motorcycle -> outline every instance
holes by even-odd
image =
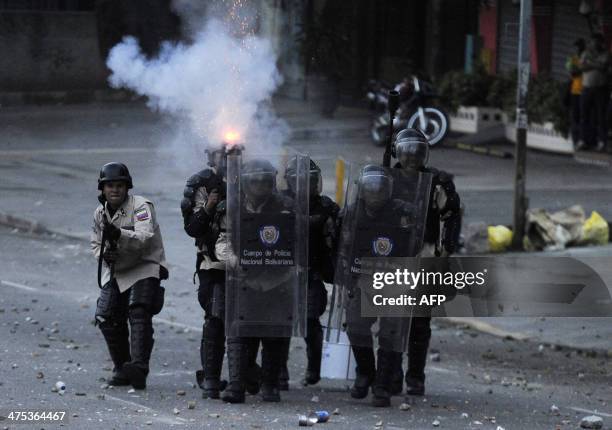
[[[371,127],[371,137],[375,146],[385,146],[389,131],[389,116],[387,112],[388,94],[389,90],[394,89],[400,93],[400,106],[397,111],[393,126],[394,134],[405,128],[418,128],[425,134],[432,147],[442,142],[449,132],[449,121],[446,113],[429,103],[437,96],[431,84],[413,75],[410,80],[405,80],[393,88],[386,82],[370,81],[367,93],[367,97],[371,108],[380,114],[375,118]]]

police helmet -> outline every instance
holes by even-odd
[[[126,183],[128,189],[133,188],[132,178],[126,165],[122,163],[115,162],[111,162],[104,165],[100,171],[98,182],[98,190],[103,190],[104,184],[108,182],[117,181],[122,181]]]
[[[392,154],[400,163],[402,167],[421,168],[427,165],[429,157],[429,143],[427,139],[420,130],[411,128],[409,129],[402,130],[397,136],[392,149]]]
[[[383,167],[374,165],[368,165],[363,168],[359,180],[360,198],[364,201],[366,206],[373,209],[379,209],[387,203],[391,198],[393,191],[393,178]]]
[[[320,195],[322,188],[322,176],[320,167],[310,158],[309,172],[310,184],[310,196]],[[298,157],[294,156],[288,161],[285,172],[285,179],[290,189],[294,193],[296,193],[297,179]]]
[[[248,196],[257,197],[264,197],[270,194],[276,190],[276,179],[277,171],[274,167],[268,160],[260,159],[254,159],[246,162],[242,167],[241,182],[244,191]]]

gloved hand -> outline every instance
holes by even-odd
[[[219,201],[219,192],[217,189],[213,189],[208,195],[207,200],[207,202],[204,209],[209,215],[213,214],[214,211]]]
[[[121,229],[117,227],[110,223],[109,223],[105,225],[106,233],[109,240],[113,242],[117,242],[119,239],[121,235]]]
[[[103,257],[104,260],[109,266],[115,263],[118,257],[118,253],[116,250],[112,250],[107,248],[104,252]]]

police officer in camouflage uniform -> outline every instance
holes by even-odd
[[[416,129],[406,129],[399,132],[394,143],[392,154],[397,161],[395,168],[431,173],[433,177],[428,209],[424,242],[426,242],[420,256],[431,257],[447,256],[456,250],[461,227],[460,197],[456,191],[452,176],[446,172],[428,166],[429,152],[429,144],[422,132]],[[431,317],[415,317],[412,321],[409,340],[408,361],[408,369],[405,376],[406,388],[406,395],[423,395],[425,391],[425,369],[428,349],[431,336]],[[401,359],[395,373],[393,392],[398,395],[402,390],[402,378]]]
[[[209,167],[194,174],[187,180],[181,205],[184,222],[184,230],[189,236],[194,238],[197,251],[195,279],[196,273],[199,281],[198,300],[205,313],[200,349],[202,369],[196,372],[197,383],[203,391],[203,398],[218,399],[226,384],[221,378],[221,374],[226,341],[224,324],[225,304],[225,262],[218,259],[215,253],[215,246],[220,230],[213,228],[217,205],[225,200],[226,192],[226,162],[228,153],[239,148],[228,148],[226,144],[222,144],[218,147],[207,150]],[[255,393],[259,390],[258,379],[254,378],[249,385],[249,392]],[[257,374],[257,367],[254,357],[251,361],[254,368],[251,374]]]
[[[338,205],[329,196],[321,195],[322,187],[322,181],[321,170],[315,162],[310,159],[309,218],[309,232],[308,253],[309,261],[307,311],[308,315],[306,343],[307,363],[306,373],[302,382],[306,385],[312,385],[320,382],[320,375],[323,341],[323,330],[319,319],[327,307],[327,291],[323,282],[332,283],[334,272],[334,249],[339,209]],[[294,199],[296,194],[297,157],[293,157],[286,165],[285,178],[288,185],[287,195]],[[287,357],[281,370],[280,385],[281,390],[288,390],[288,381]]]
[[[169,278],[161,234],[152,201],[140,196],[127,194],[133,185],[129,171],[124,164],[113,162],[103,166],[100,172],[98,183],[100,205],[95,209],[91,244],[94,255],[98,258],[98,284],[101,289],[95,315],[96,322],[105,338],[114,367],[113,374],[109,383],[116,386],[131,385],[136,389],[144,389],[149,371],[149,362],[154,342],[153,335],[152,316],[162,311],[164,292],[159,281]]]

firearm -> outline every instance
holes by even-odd
[[[102,288],[101,279],[102,281],[102,271],[103,257],[105,250],[107,241],[110,251],[117,251],[117,242],[111,238],[109,232],[110,228],[110,224],[107,218],[106,214],[103,214],[103,226],[102,235],[99,258],[98,261],[98,284],[99,288]],[[114,268],[114,262],[109,264],[110,274],[110,280],[112,281],[114,278],[114,274],[115,266]]]
[[[400,99],[399,91],[394,90],[390,90],[388,97],[388,108],[390,117],[389,126],[389,130],[388,137],[384,154],[383,159],[383,167],[390,167],[391,152],[393,136],[394,132],[394,121],[396,112],[399,107]]]

